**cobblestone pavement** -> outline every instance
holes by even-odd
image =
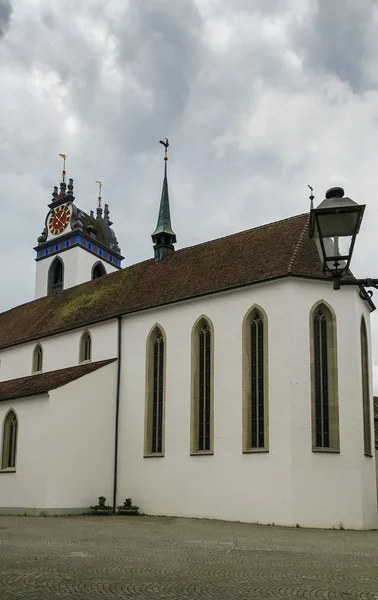
[[[329,531],[267,527],[236,523],[157,517],[0,517],[0,600],[49,600],[146,599],[205,600],[285,598],[328,599],[378,599],[378,531],[367,532]]]

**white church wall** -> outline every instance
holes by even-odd
[[[361,313],[365,311],[367,323],[369,327],[369,314],[366,306],[358,297],[357,291],[353,288],[343,288],[335,293],[330,284],[292,280],[288,284],[291,296],[286,317],[289,339],[286,350],[290,359],[290,416],[292,425],[293,524],[317,527],[331,527],[366,528],[378,526],[376,497],[374,501],[374,459],[364,457],[361,367],[360,327]],[[311,423],[311,412],[309,315],[314,302],[324,299],[335,310],[337,322],[338,379],[340,442],[340,453],[312,452]]]
[[[130,494],[146,513],[218,518],[254,522],[323,527],[370,527],[377,519],[376,505],[372,499],[375,488],[374,461],[363,456],[359,332],[356,328],[362,310],[366,310],[353,288],[335,292],[329,283],[293,280],[284,280],[238,290],[125,317],[123,328],[122,399],[120,413],[120,468],[119,501]],[[337,314],[341,454],[312,453],[311,435],[310,362],[309,314],[312,306],[320,299],[327,301]],[[242,321],[249,307],[259,303],[268,315],[269,333],[269,453],[242,454]],[[214,456],[190,456],[190,355],[192,326],[202,313],[210,318],[214,326],[215,351],[214,408]],[[145,355],[147,335],[156,322],[163,327],[167,336],[165,458],[143,458],[143,441],[145,398]],[[361,479],[361,463],[364,475]]]
[[[119,269],[102,260],[95,255],[81,247],[77,246],[59,253],[59,257],[62,261],[64,265],[64,289],[92,280],[92,268],[97,262],[101,262],[108,274]],[[36,262],[36,273],[35,296],[36,299],[47,295],[48,277],[48,273],[50,266],[56,255],[52,255]]]
[[[360,440],[361,444],[361,450],[360,454],[363,497],[363,522],[365,528],[378,528],[378,522],[377,507],[378,505],[377,484],[374,489],[373,479],[375,474],[375,481],[378,485],[377,476],[377,456],[375,450],[374,406],[373,405],[373,372],[372,349],[372,344],[370,322],[370,315],[366,305],[361,308],[361,304],[356,296],[356,326],[359,330],[361,323],[361,317],[364,316],[368,335],[370,369],[369,385],[370,383],[370,408],[372,457],[366,457],[363,453],[364,448],[363,443],[363,438]],[[362,390],[362,374],[360,369],[360,385]]]
[[[10,408],[16,412],[18,419],[18,431],[16,465],[16,472],[10,472],[0,471],[0,514],[39,514],[45,505],[46,496],[48,448],[47,444],[48,420],[48,394],[0,403],[0,430],[2,435],[3,420]]]
[[[285,374],[290,368],[286,351],[287,337],[285,323],[287,287],[285,282],[275,282],[174,305],[125,318],[123,336],[122,401],[120,411],[120,471],[119,500],[129,495],[148,513],[227,519],[267,523],[292,524],[292,511],[289,400]],[[256,302],[267,312],[269,323],[269,341],[270,453],[242,454],[242,321],[247,311]],[[214,326],[215,364],[214,397],[214,456],[190,456],[190,389],[191,335],[193,325],[202,314],[210,318]],[[147,335],[156,322],[164,328],[167,338],[167,374],[165,440],[165,458],[143,458],[143,440],[145,393],[145,356]]]
[[[92,337],[92,362],[113,358],[117,356],[117,319],[109,321],[65,333],[60,334],[0,351],[1,364],[0,375],[0,381],[8,380],[32,375],[32,361],[33,351],[37,343],[41,344],[43,351],[43,372],[46,372],[73,366],[79,364],[79,351],[80,339],[84,331],[88,330]]]
[[[114,362],[65,386],[52,391],[49,409],[49,430],[48,435],[49,451],[46,472],[47,480],[46,507],[48,513],[71,512],[85,512],[89,506],[98,502],[98,496],[105,495],[108,503],[112,505],[114,457],[114,432],[116,397],[116,384],[117,362]]]

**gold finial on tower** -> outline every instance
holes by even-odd
[[[160,141],[159,143],[163,145],[165,148],[165,153],[164,160],[167,161],[168,159],[167,153],[169,145],[168,139],[166,138],[165,137],[165,142],[161,140]]]
[[[96,181],[96,183],[99,187],[98,204],[98,208],[101,208],[102,198],[102,182],[98,181]]]
[[[63,158],[62,178],[62,183],[65,183],[66,167],[66,161],[67,155],[61,153],[58,155],[62,158]]]

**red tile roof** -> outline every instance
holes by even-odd
[[[113,359],[83,364],[77,366],[16,379],[0,382],[0,401],[9,400],[39,394],[46,393],[69,383],[81,377],[97,370],[117,360],[114,357]]]
[[[0,348],[17,344],[126,314],[191,298],[290,275],[324,279],[321,264],[314,241],[308,237],[308,213],[296,216],[174,252],[161,262],[155,263],[153,259],[139,263],[104,277],[68,289],[60,293],[33,301],[0,314]]]

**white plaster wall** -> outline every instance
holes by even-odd
[[[356,323],[365,305],[359,299],[356,305],[356,289],[345,289],[335,292],[329,283],[285,280],[230,292],[125,317],[123,327],[122,395],[120,413],[120,480],[118,501],[129,495],[146,513],[216,518],[254,522],[323,527],[370,527],[377,522],[377,508],[372,499],[375,488],[374,461],[363,456],[359,331],[357,336]],[[313,454],[311,444],[309,314],[312,304],[321,299],[326,300],[336,312],[338,323],[340,420],[341,454]],[[242,320],[254,303],[260,304],[269,317],[269,384],[270,450],[268,454],[242,454]],[[215,328],[214,436],[214,456],[189,456],[190,412],[190,345],[192,326],[202,313],[211,319]],[[163,327],[167,336],[166,440],[164,458],[143,458],[144,407],[145,403],[145,351],[147,335],[156,322]]]
[[[364,457],[363,436],[360,324],[361,313],[366,310],[366,306],[359,298],[355,288],[343,288],[336,293],[329,283],[293,281],[287,282],[290,296],[286,320],[289,339],[285,350],[290,358],[290,417],[292,425],[293,524],[320,527],[370,528],[378,525],[376,500],[374,491],[374,459]],[[335,310],[337,322],[338,375],[340,439],[340,454],[312,452],[311,424],[310,351],[309,314],[314,303],[322,298]],[[369,329],[369,316],[366,312],[366,322]]]
[[[120,420],[121,424],[119,501],[130,494],[146,513],[215,518],[292,525],[292,512],[289,399],[287,378],[282,376],[290,369],[286,351],[287,337],[284,325],[287,308],[285,283],[277,282],[210,297],[151,311],[124,319]],[[259,303],[268,314],[270,354],[269,367],[270,395],[270,453],[242,454],[242,353],[241,334],[244,315],[254,303]],[[214,430],[214,456],[190,456],[190,365],[191,333],[193,325],[202,313],[212,320],[215,332]],[[166,442],[164,458],[143,458],[143,444],[145,389],[145,360],[146,338],[153,325],[157,322],[163,327],[167,336]]]
[[[36,273],[35,298],[47,296],[48,274],[49,268],[53,260],[59,255],[64,264],[64,289],[92,280],[92,268],[97,262],[101,262],[108,274],[119,269],[102,260],[95,255],[81,247],[76,246],[67,250],[46,257],[41,260],[36,261]]]
[[[97,504],[98,496],[103,495],[107,498],[107,502],[112,505],[114,457],[114,431],[116,396],[116,384],[117,362],[115,362],[51,392],[49,436],[48,440],[49,448],[46,472],[47,482],[46,505],[47,509],[57,509],[82,508],[84,512],[91,504]]]
[[[11,407],[16,413],[18,418],[18,432],[16,466],[16,472],[0,472],[0,514],[12,512],[23,514],[33,512],[33,509],[39,509],[45,506],[46,488],[48,447],[47,442],[49,403],[47,394],[38,396],[0,403],[0,410],[1,440],[0,453],[2,448],[3,422],[5,416]]]
[[[39,340],[43,350],[43,372],[79,365],[79,351],[80,339],[84,331],[88,330],[92,337],[92,362],[113,358],[117,356],[117,320],[112,320],[50,337]],[[0,351],[1,368],[0,373],[0,381],[3,381],[32,375],[32,361],[33,351],[38,341],[17,346]]]

